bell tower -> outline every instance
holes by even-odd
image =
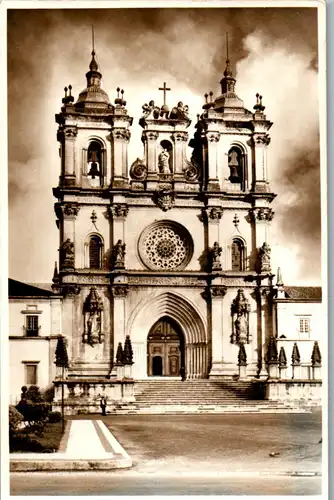
[[[110,193],[113,188],[119,193],[128,185],[128,173],[127,154],[132,118],[128,116],[123,90],[117,87],[117,97],[112,105],[108,95],[102,87],[102,77],[93,47],[89,69],[86,75],[86,88],[81,91],[76,101],[72,93],[72,85],[66,86],[60,113],[55,116],[58,127],[57,138],[60,143],[61,169],[59,184],[53,191],[57,200],[55,207],[59,232],[59,271],[54,278],[54,288],[58,288],[64,297],[63,308],[63,330],[68,340],[69,353],[71,362],[69,376],[75,377],[86,376],[108,376],[114,354],[114,347],[111,332],[111,303],[107,273],[110,268],[111,253],[114,243],[114,233],[109,214],[113,198]]]

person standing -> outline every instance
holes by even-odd
[[[102,396],[100,402],[101,409],[102,411],[102,415],[105,416],[106,416],[106,410],[107,402],[106,397]]]

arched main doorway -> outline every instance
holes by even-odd
[[[167,316],[164,316],[154,324],[149,333],[147,341],[147,370],[148,376],[168,376],[172,377],[179,376],[182,368],[184,369],[185,364],[184,353],[184,337],[180,327],[174,320]]]

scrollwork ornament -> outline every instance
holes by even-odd
[[[200,170],[198,165],[193,161],[191,161],[185,160],[185,165],[183,170],[184,176],[185,177],[187,181],[197,181],[199,178],[199,174]]]
[[[77,128],[65,128],[63,132],[64,132],[64,135],[65,139],[70,140],[72,139],[73,140],[75,139],[78,133],[78,132]]]
[[[271,140],[269,134],[266,134],[262,135],[257,135],[254,137],[255,143],[256,145],[261,146],[267,146],[270,144]]]
[[[153,199],[154,203],[165,212],[171,209],[173,206],[175,202],[175,195],[174,191],[170,190],[159,190],[154,194]]]
[[[135,180],[140,181],[144,181],[147,177],[147,168],[143,161],[141,159],[137,158],[130,168],[130,177]]]
[[[126,218],[127,215],[129,211],[128,205],[119,203],[120,204],[115,204],[109,207],[109,213],[115,218]]]
[[[207,211],[208,215],[209,221],[219,221],[222,217],[223,213],[223,209],[220,207],[213,207]]]
[[[213,143],[215,143],[213,142],[218,143],[220,139],[220,135],[219,133],[215,133],[211,132],[213,133],[208,133],[207,136],[209,142]]]
[[[67,218],[74,218],[78,215],[80,208],[77,204],[70,203],[66,203],[62,208],[64,217]]]
[[[215,285],[217,286],[212,286],[211,290],[211,294],[212,298],[222,298],[226,295],[227,289],[227,287],[225,286],[221,286]]]
[[[61,295],[65,296],[63,297],[68,297],[70,298],[80,294],[81,288],[79,285],[75,284],[63,284],[65,285],[61,285],[60,290]]]
[[[117,140],[128,141],[130,140],[131,134],[130,130],[123,128],[115,128],[112,130],[113,138]]]
[[[174,142],[186,142],[188,139],[188,133],[186,132],[177,132],[173,134],[172,138]]]
[[[127,285],[115,285],[111,287],[112,294],[113,296],[119,298],[125,298],[128,294],[129,290],[129,286]]]

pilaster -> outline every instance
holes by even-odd
[[[220,138],[220,133],[216,131],[211,131],[207,133],[208,155],[208,185],[207,187],[208,191],[216,191],[220,189],[218,175],[218,145]]]

